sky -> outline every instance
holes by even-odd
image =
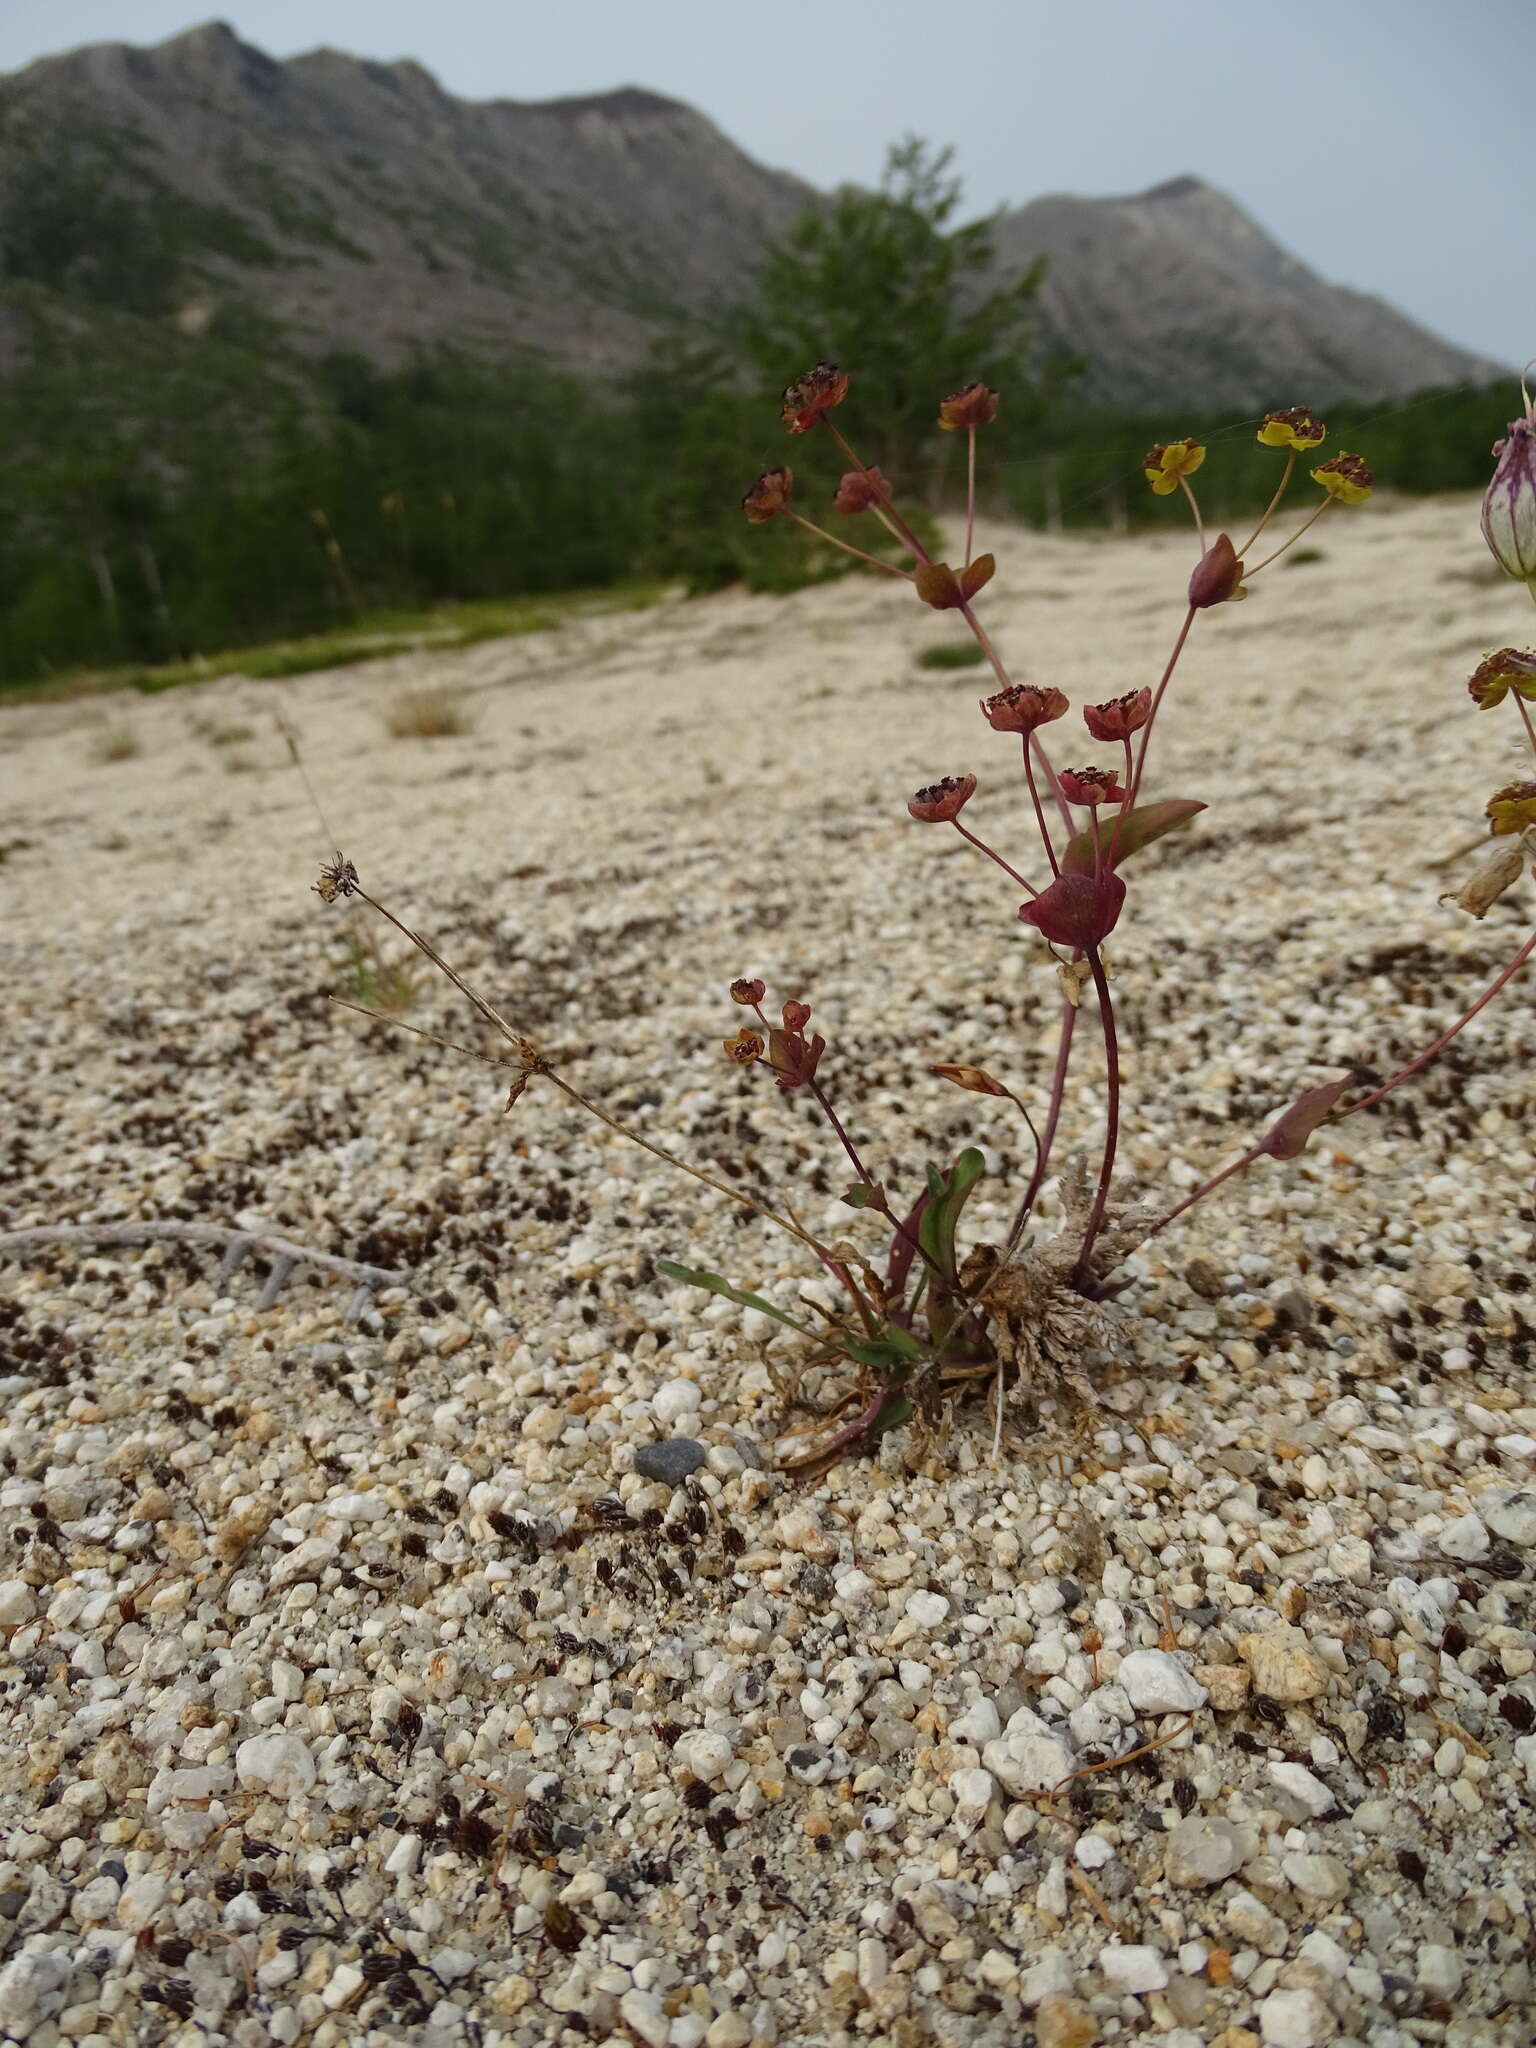
[[[877,180],[887,144],[907,132],[950,146],[975,213],[1049,193],[1132,193],[1186,172],[1227,190],[1292,253],[1331,280],[1381,294],[1445,338],[1516,367],[1536,353],[1536,13],[1532,0],[1293,0],[1283,7],[1190,0],[761,0],[536,0],[232,0],[222,14],[245,40],[279,57],[324,44],[371,58],[414,57],[463,97],[536,99],[640,85],[692,103],[753,157],[821,186]],[[156,42],[209,18],[195,0],[15,0],[0,9],[0,72],[87,41]]]

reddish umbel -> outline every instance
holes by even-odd
[[[783,1028],[769,1031],[768,1063],[774,1071],[780,1087],[785,1089],[809,1083],[813,1078],[825,1047],[825,1040],[818,1034],[807,1042],[802,1029],[811,1016],[810,1006],[798,1001],[788,1001],[782,1007]]]
[[[1074,771],[1062,771],[1058,778],[1062,794],[1071,802],[1088,806],[1124,802],[1127,793],[1113,772],[1090,766]]]
[[[1097,946],[1115,927],[1126,897],[1126,885],[1119,875],[1108,869],[1093,875],[1064,873],[1018,911],[1019,919],[1036,927],[1048,941],[1079,952]]]
[[[989,553],[980,556],[956,574],[947,563],[924,563],[915,571],[914,580],[918,596],[934,609],[961,609],[995,574],[995,558]]]
[[[744,1007],[751,1007],[761,1003],[766,991],[764,982],[757,979],[739,978],[731,984],[729,993],[732,1001]]]
[[[980,707],[989,724],[997,731],[1029,735],[1042,726],[1061,718],[1069,708],[1068,698],[1056,688],[1027,685],[1011,685],[980,702]]]
[[[1512,688],[1519,697],[1536,701],[1536,652],[1505,648],[1486,657],[1469,678],[1468,691],[1479,708],[1490,708],[1502,701]]]
[[[1103,704],[1084,706],[1083,716],[1091,736],[1101,741],[1118,742],[1125,740],[1146,725],[1151,714],[1152,694],[1150,689],[1144,688],[1138,691],[1128,692]]]
[[[1207,608],[1234,598],[1240,591],[1244,566],[1228,536],[1222,533],[1202,557],[1191,576],[1188,588],[1188,602],[1192,609]]]
[[[892,490],[879,468],[873,466],[866,470],[854,470],[843,475],[834,502],[834,508],[838,513],[852,515],[890,502]]]
[[[945,777],[935,784],[917,792],[908,803],[909,815],[922,822],[946,822],[955,818],[977,788],[977,779],[973,774],[960,777]]]
[[[792,488],[793,472],[787,467],[779,467],[762,473],[743,497],[742,508],[749,523],[761,524],[784,510]]]
[[[1509,424],[1508,437],[1494,445],[1497,467],[1485,495],[1481,518],[1482,531],[1488,547],[1505,573],[1536,588],[1536,408]]]
[[[938,424],[947,431],[971,429],[990,423],[998,415],[999,395],[978,380],[945,398],[939,406]]]
[[[848,390],[849,377],[832,362],[823,361],[784,389],[781,413],[782,424],[793,434],[808,432],[817,422],[823,413],[841,403]]]

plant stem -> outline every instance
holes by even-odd
[[[887,510],[901,537],[916,559],[924,563],[930,562],[931,557],[893,505],[888,503]],[[869,473],[868,466],[863,463],[831,420],[823,412],[821,422],[856,471],[867,477]]]
[[[1245,569],[1245,580],[1249,580],[1290,548],[1336,501],[1330,493],[1307,519],[1277,548],[1257,564]]]
[[[950,821],[964,838],[1001,868],[1032,898],[1040,893],[999,854],[962,824],[957,817]]]
[[[1122,809],[1122,817],[1128,816],[1136,801],[1143,777],[1153,730],[1161,703],[1186,644],[1196,615],[1196,607],[1189,606],[1155,691],[1146,726],[1142,730],[1134,779],[1128,789],[1126,801]]]
[[[1053,875],[1059,877],[1061,871],[1037,787],[1031,759],[1031,743],[1034,737],[1030,735],[1023,738],[1022,753],[1026,779],[1042,841]],[[1067,820],[1069,842],[1071,837],[1070,813]]]
[[[960,606],[961,612],[988,661],[1002,689],[1012,688],[1012,680],[995,647],[976,615],[969,601],[965,599]],[[1032,747],[1046,774],[1062,816],[1063,823],[1070,838],[1072,825],[1070,809],[1061,791],[1057,775],[1046,751],[1037,734],[1032,734],[1026,745],[1026,757]]]
[[[1120,1082],[1117,1037],[1112,1000],[1097,947],[1088,947],[1087,955],[1098,1000],[1104,1039],[1107,1073],[1107,1126],[1101,1167],[1093,1204],[1075,1269],[1075,1275],[1080,1281],[1089,1278],[1091,1253],[1103,1221],[1109,1195],[1118,1142]]]
[[[1197,542],[1203,555],[1206,550],[1205,527],[1195,494],[1186,477],[1180,475],[1178,479],[1179,485],[1189,504],[1194,518],[1197,536]]]
[[[1531,714],[1524,699],[1519,692],[1514,692],[1515,701],[1533,751],[1536,752],[1536,728],[1533,724]],[[1533,589],[1533,598],[1536,598],[1536,589]]]
[[[1072,1047],[1078,1015],[1077,1005],[1064,1001],[1051,1094],[1043,1129],[1037,1139],[1037,1155],[1035,1167],[1016,1214],[1007,1242],[1006,1251],[1011,1254],[1022,1235],[1045,1179],[1061,1116]]]
[[[1426,1049],[1387,1082],[1352,1106],[1337,1113],[1330,1121],[1339,1122],[1375,1104],[1428,1063],[1479,1014],[1536,951],[1536,930],[1519,951],[1465,1014]],[[1265,1140],[1261,1139],[1247,1151],[1194,1190],[1152,1226],[1145,1236],[1155,1235],[1228,1180],[1263,1156]]]
[[[968,429],[968,482],[964,564],[968,568],[971,562],[974,526],[976,479],[976,431],[974,425]]]
[[[820,1083],[813,1078],[808,1085],[812,1094],[826,1117],[862,1183],[871,1196],[870,1206],[890,1223],[894,1231],[910,1243],[914,1251],[947,1286],[948,1280],[942,1269],[891,1208],[884,1190],[869,1172]]]
[[[1536,950],[1536,931],[1533,932],[1517,953],[1472,1006],[1428,1047],[1387,1082],[1357,1103],[1338,1113],[1338,1122],[1354,1115],[1380,1101],[1430,1061],[1474,1019],[1515,975]]]
[[[1279,484],[1254,529],[1242,546],[1235,551],[1240,561],[1257,540],[1281,502],[1294,471],[1297,451],[1293,444],[1288,450],[1285,466]]]
[[[880,559],[860,549],[786,507],[787,516],[805,530],[827,543],[872,566],[896,575],[904,580],[912,581],[911,572],[902,569],[894,564]]]

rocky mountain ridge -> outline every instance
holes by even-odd
[[[487,358],[527,352],[566,368],[606,375],[635,366],[667,327],[707,317],[747,291],[758,251],[817,196],[792,175],[757,164],[691,107],[640,88],[541,102],[459,100],[415,62],[378,63],[323,49],[278,62],[213,22],[149,49],[105,43],[39,61],[0,83],[0,210],[46,142],[54,184],[38,179],[42,210],[73,192],[73,243],[7,234],[0,252],[0,376],[19,353],[17,285],[87,299],[109,276],[115,304],[176,324],[183,336],[259,331],[308,355],[344,348],[393,365],[442,343]],[[1285,400],[1392,396],[1436,384],[1486,380],[1499,369],[1441,341],[1379,299],[1327,283],[1271,240],[1229,197],[1185,177],[1129,198],[1042,197],[997,219],[999,262],[1009,273],[1049,257],[1038,317],[1046,345],[1089,359],[1081,395],[1099,403],[1243,408]]]

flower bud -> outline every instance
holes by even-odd
[[[1536,592],[1536,407],[1531,407],[1524,418],[1510,422],[1507,438],[1495,444],[1496,470],[1485,495],[1481,517],[1482,532],[1491,553],[1507,575],[1525,582]]]
[[[990,423],[996,417],[999,405],[999,396],[982,382],[974,382],[963,389],[946,397],[939,406],[938,425],[948,431],[970,429]]]
[[[1020,908],[1019,919],[1036,927],[1047,940],[1082,952],[1099,944],[1115,927],[1126,896],[1125,882],[1111,870],[1092,875],[1065,873],[1057,877],[1044,891]]]
[[[967,1091],[1012,1099],[1010,1091],[982,1069],[968,1063],[944,1063],[929,1068],[931,1074]]]
[[[977,779],[973,774],[960,777],[944,777],[936,784],[918,791],[908,803],[909,815],[921,822],[948,822],[955,818],[974,793],[977,786]]]
[[[877,466],[863,470],[854,470],[843,475],[834,502],[834,508],[838,513],[848,515],[855,514],[890,502],[892,495],[891,487]]]
[[[1143,688],[1098,705],[1085,706],[1082,712],[1091,737],[1101,741],[1122,742],[1146,725],[1151,714],[1152,694],[1150,689]]]
[[[1206,551],[1191,576],[1188,588],[1188,601],[1191,608],[1200,609],[1235,599],[1244,594],[1242,588],[1244,565],[1238,558],[1229,537],[1223,533]]]
[[[1069,708],[1068,698],[1056,688],[1028,685],[1011,685],[980,702],[980,708],[993,730],[1029,735],[1041,726],[1061,718]]]
[[[784,389],[780,419],[791,434],[802,434],[813,428],[823,413],[841,403],[848,390],[849,377],[832,362],[823,361]]]
[[[787,1032],[800,1032],[812,1014],[810,1006],[797,1000],[785,1001],[782,1010],[782,1020],[784,1028]]]
[[[793,483],[793,472],[785,466],[762,472],[742,500],[742,508],[749,523],[763,523],[785,509]]]

